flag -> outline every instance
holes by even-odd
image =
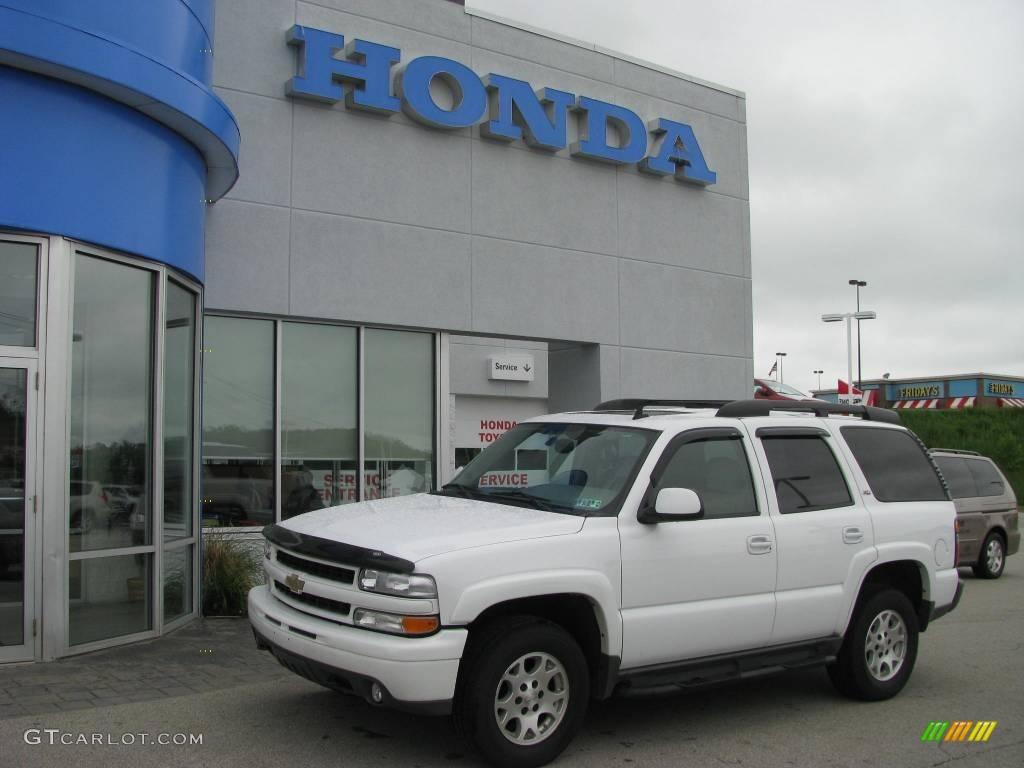
[[[778,361],[776,361],[773,365],[768,374],[768,377],[770,377],[776,373],[778,365]]]
[[[840,379],[838,382],[838,399],[839,403],[852,404],[875,405],[876,401],[876,391],[872,390],[867,392],[855,387]]]

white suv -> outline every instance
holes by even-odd
[[[593,411],[551,415],[522,422],[472,461],[453,482],[432,493],[319,510],[265,528],[267,585],[251,590],[248,609],[258,644],[295,672],[330,688],[361,696],[373,704],[455,717],[456,725],[494,764],[538,767],[557,757],[581,726],[589,700],[621,692],[684,687],[821,663],[838,689],[851,697],[876,701],[896,695],[911,675],[921,630],[957,605],[962,588],[956,569],[955,509],[944,484],[923,446],[888,410],[812,402],[742,401],[725,404],[626,400],[603,404]]]

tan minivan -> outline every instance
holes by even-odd
[[[1017,552],[1020,545],[1017,502],[1014,492],[999,468],[991,459],[971,451],[935,448],[929,451],[945,478],[957,510],[959,525],[959,565],[970,565],[978,577],[990,579],[999,578],[1004,570],[1006,557]]]

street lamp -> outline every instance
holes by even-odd
[[[857,382],[857,387],[860,388],[862,379],[861,358],[861,339],[860,318],[857,322],[857,369],[858,373]],[[861,287],[866,287],[868,282],[855,279],[852,279],[847,282],[856,288],[856,311],[860,312],[859,292]]]
[[[788,354],[785,352],[778,352],[776,353],[778,368],[779,382],[784,383],[782,367],[782,359]]]
[[[819,394],[821,390],[821,375],[825,372],[822,370],[815,370],[811,372],[817,375],[818,379],[818,387],[817,387]]]
[[[846,321],[847,339],[848,375],[847,381],[852,390],[852,378],[853,365],[852,344],[852,319],[865,320],[876,319],[877,313],[873,311],[858,311],[851,313],[841,313],[825,314],[821,316],[823,322],[828,323]],[[850,395],[852,401],[852,391]]]

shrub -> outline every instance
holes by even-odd
[[[950,448],[976,451],[993,459],[1000,467],[1014,489],[1019,502],[1024,503],[1024,409],[1008,408],[1004,409],[977,408],[958,410],[910,410],[900,411],[903,423],[917,434],[929,448]]]
[[[203,615],[237,616],[246,615],[247,597],[248,591],[261,581],[261,562],[259,553],[253,549],[250,542],[241,541],[231,536],[206,535],[203,540]]]

